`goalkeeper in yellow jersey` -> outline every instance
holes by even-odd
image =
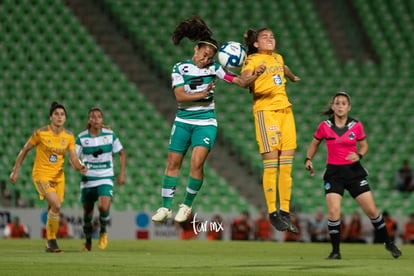
[[[256,137],[263,160],[264,167],[263,180],[263,186],[270,222],[278,231],[299,232],[290,219],[290,205],[292,182],[291,174],[293,157],[296,147],[296,131],[294,117],[292,111],[291,104],[288,99],[285,86],[287,76],[293,83],[301,79],[294,75],[285,64],[282,56],[274,52],[276,43],[273,32],[266,28],[257,30],[249,29],[245,35],[245,41],[248,48],[248,54],[241,72],[241,77],[248,77],[255,74],[255,68],[262,64],[266,66],[265,72],[255,80],[250,87],[250,91],[253,95],[253,109],[256,133]],[[279,211],[277,207],[277,194],[279,198]]]
[[[58,231],[61,205],[64,200],[65,182],[64,170],[63,169],[65,152],[69,151],[70,162],[75,169],[81,171],[84,175],[88,169],[81,164],[76,154],[75,145],[75,139],[72,133],[64,128],[64,124],[66,120],[66,110],[63,105],[53,102],[50,109],[50,124],[39,129],[33,134],[18,154],[13,170],[9,178],[11,183],[14,184],[18,181],[18,171],[24,159],[29,151],[36,146],[36,155],[32,174],[35,187],[40,197],[40,201],[45,199],[48,203],[48,212],[46,226],[46,233],[47,239],[46,252],[53,253],[62,253],[57,244],[56,239],[56,235]]]

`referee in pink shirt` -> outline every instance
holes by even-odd
[[[328,153],[326,170],[324,176],[324,186],[328,211],[328,226],[332,247],[332,251],[326,259],[341,259],[340,248],[340,224],[341,202],[345,188],[349,192],[370,219],[379,237],[384,241],[385,247],[391,253],[394,258],[401,256],[401,252],[390,239],[382,216],[376,207],[367,179],[367,172],[359,162],[368,151],[368,145],[362,124],[358,120],[348,117],[348,113],[351,109],[351,98],[346,92],[338,92],[333,97],[328,110],[322,114],[329,115],[328,119],[320,123],[312,141],[307,151],[307,156],[305,160],[305,168],[313,173],[312,159],[316,153],[321,142],[325,139]]]

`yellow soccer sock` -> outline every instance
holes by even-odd
[[[276,204],[276,199],[277,191],[276,187],[277,183],[277,179],[278,161],[275,159],[271,159],[269,160],[265,160],[263,161],[264,165],[263,182],[263,188],[267,206],[269,214],[274,212],[277,211]]]
[[[278,184],[278,188],[280,203],[280,209],[285,212],[289,213],[290,209],[291,190],[292,186],[292,179],[291,174],[292,168],[293,156],[280,156],[279,161],[279,169]]]
[[[56,234],[58,230],[59,226],[59,222],[60,216],[59,218],[59,213],[54,213],[53,211],[49,210],[47,217],[46,228],[46,234],[47,240],[56,239]]]

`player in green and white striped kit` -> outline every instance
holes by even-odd
[[[81,183],[81,201],[83,205],[84,215],[84,231],[86,242],[83,247],[83,251],[90,251],[92,247],[92,222],[95,202],[97,201],[98,205],[100,225],[100,237],[98,245],[99,249],[105,249],[107,245],[107,235],[106,226],[109,222],[110,205],[113,194],[113,182],[114,178],[113,159],[113,154],[119,154],[120,160],[120,172],[117,180],[119,185],[123,185],[125,181],[126,154],[120,141],[113,131],[103,126],[103,112],[98,108],[94,108],[89,111],[89,115],[87,129],[80,133],[76,140],[76,151],[79,158],[88,168],[88,172],[82,176]]]
[[[171,207],[183,158],[190,146],[192,147],[191,165],[190,174],[188,178],[185,198],[174,219],[178,223],[186,221],[191,213],[192,203],[202,185],[204,176],[203,169],[205,161],[215,141],[217,129],[217,123],[215,114],[214,95],[214,81],[218,78],[242,87],[248,87],[265,69],[264,64],[258,67],[255,74],[247,78],[243,78],[228,74],[219,64],[215,63],[213,59],[219,48],[217,41],[211,37],[212,32],[201,18],[194,16],[179,24],[173,34],[173,41],[176,46],[185,36],[192,41],[199,41],[194,48],[194,56],[189,60],[175,64],[172,73],[172,85],[178,105],[178,111],[172,129],[170,143],[168,149],[168,157],[167,166],[162,181],[162,205],[152,217],[152,221],[160,222],[170,218],[172,214]]]

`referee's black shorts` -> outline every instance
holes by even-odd
[[[335,193],[340,194],[342,197],[346,188],[353,198],[354,198],[361,194],[370,190],[369,184],[366,178],[368,174],[366,170],[362,166],[360,162],[355,162],[355,163],[344,165],[337,165],[327,164],[326,170],[323,178],[324,180],[324,184],[325,194],[331,193]]]

